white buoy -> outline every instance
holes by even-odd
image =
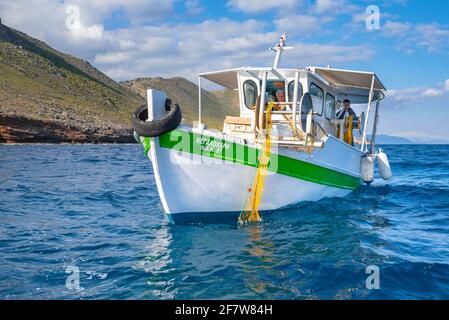
[[[374,156],[370,154],[366,154],[368,155],[364,155],[361,159],[361,167],[362,179],[365,183],[369,185],[374,179]]]
[[[383,150],[379,148],[377,156],[378,164],[378,168],[380,176],[385,180],[389,180],[392,176],[392,172],[387,155],[385,154]]]

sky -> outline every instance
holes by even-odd
[[[267,49],[274,46],[283,32],[288,33],[287,44],[295,48],[285,53],[282,67],[302,67],[314,65],[376,72],[388,90],[386,98],[381,106],[380,133],[405,137],[449,140],[449,1],[379,0],[368,1],[332,0],[184,0],[14,0],[0,0],[0,16],[3,23],[44,41],[56,49],[85,59],[115,80],[127,80],[139,77],[165,77],[182,76],[193,80],[195,73],[244,66],[272,66],[273,53]]]

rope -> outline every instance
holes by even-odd
[[[344,141],[349,144],[352,145],[353,138],[352,134],[353,128],[352,129],[353,116],[351,115],[347,117],[346,122],[346,130],[344,134]]]
[[[239,217],[239,223],[244,224],[251,222],[260,222],[261,218],[259,214],[259,208],[263,193],[265,180],[267,173],[271,151],[271,128],[272,124],[271,117],[271,112],[274,106],[274,102],[270,102],[266,111],[266,132],[264,144],[262,148],[262,152],[257,163],[257,170],[251,186],[248,190],[249,193]]]

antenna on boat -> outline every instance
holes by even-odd
[[[286,42],[287,36],[285,32],[281,35],[281,36],[278,44],[275,47],[269,48],[277,53],[276,54],[275,60],[273,65],[273,69],[277,69],[279,67],[282,55],[284,50],[285,50],[293,49],[293,47],[286,47]]]

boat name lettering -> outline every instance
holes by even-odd
[[[201,150],[203,151],[210,152],[219,153],[223,151],[223,149],[228,150],[231,146],[230,144],[222,141],[218,141],[210,138],[208,137],[197,137],[195,142],[201,145]]]

